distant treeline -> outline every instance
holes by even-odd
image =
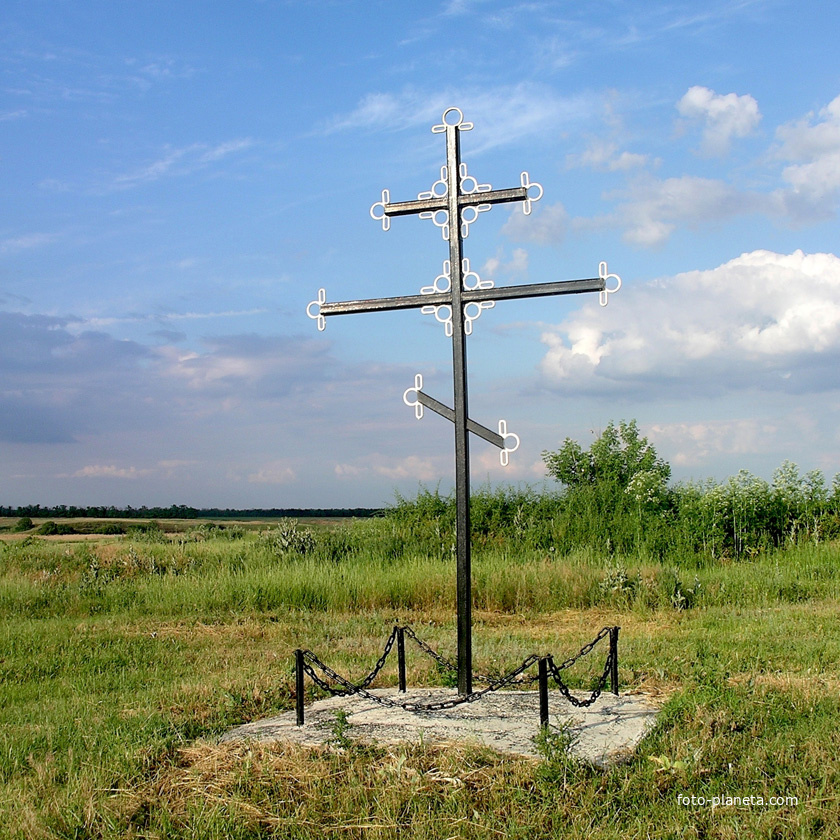
[[[236,509],[203,508],[199,509],[183,505],[172,505],[168,507],[140,507],[90,506],[82,507],[63,505],[52,506],[29,505],[17,507],[0,506],[0,517],[22,517],[55,519],[62,518],[135,519],[249,519],[291,517],[295,518],[318,517],[371,517],[382,513],[381,509],[365,508],[316,509],[312,508]]]

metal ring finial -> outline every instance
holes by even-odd
[[[415,376],[415,385],[404,392],[403,399],[404,403],[410,407],[414,407],[416,419],[420,420],[423,416],[424,407],[419,401],[416,396],[417,392],[422,391],[423,381],[422,375],[418,373]],[[415,394],[415,398],[410,401],[408,395],[413,392]]]
[[[325,288],[320,288],[318,294],[318,298],[312,301],[307,305],[306,310],[308,317],[316,321],[319,332],[325,330],[325,317],[320,313],[320,308],[326,301],[326,297]],[[316,314],[312,314],[311,307],[318,305],[318,311]]]
[[[599,278],[606,282],[612,277],[616,280],[616,284],[614,288],[605,288],[599,292],[599,302],[601,306],[607,306],[609,295],[616,293],[621,288],[622,282],[619,275],[612,273],[608,273],[607,261],[601,261],[599,264]]]
[[[388,231],[390,227],[390,219],[385,212],[385,206],[390,203],[390,197],[389,190],[383,189],[382,191],[381,200],[373,204],[370,209],[370,214],[373,219],[377,221],[381,221],[383,231]],[[382,215],[376,215],[375,211],[377,207],[382,207]]]
[[[457,128],[463,131],[471,130],[473,127],[473,123],[463,121],[463,113],[458,107],[450,107],[443,112],[441,124],[434,125],[431,130],[434,133],[444,133],[449,128]],[[448,115],[456,115],[457,122],[451,118],[447,119]]]
[[[441,294],[447,292],[451,289],[451,265],[449,260],[444,260],[443,265],[443,270],[435,279],[432,285],[423,287],[419,290],[422,295]],[[452,307],[446,304],[434,305],[423,305],[420,310],[422,314],[433,314],[438,322],[444,324],[446,337],[451,337],[453,332],[452,315]]]
[[[533,201],[537,201],[541,199],[544,191],[542,185],[536,182],[530,182],[529,173],[526,171],[521,173],[521,186],[525,188],[527,192],[532,188],[536,188],[539,193],[535,196],[527,196],[524,202],[523,211],[525,215],[530,215],[532,209],[531,204]]]
[[[451,287],[451,274],[450,261],[446,259],[443,263],[443,272],[437,276],[431,286],[426,286],[421,288],[420,293],[424,295],[441,294],[448,292]]]
[[[447,241],[449,237],[449,214],[447,210],[443,209],[433,211],[424,211],[418,214],[418,218],[425,219],[431,219],[435,225],[441,228],[442,238]]]
[[[447,168],[444,164],[440,171],[440,177],[432,186],[430,190],[422,192],[418,194],[418,199],[422,200],[436,198],[443,198],[448,194],[447,173]]]
[[[509,455],[514,452],[519,448],[520,442],[519,436],[514,433],[507,431],[507,425],[504,419],[499,421],[499,435],[505,439],[505,446],[500,452],[500,464],[505,467],[509,465]],[[507,444],[507,438],[514,438],[514,443],[512,447]]]

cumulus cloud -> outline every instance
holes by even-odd
[[[636,287],[627,284],[606,310],[589,305],[541,337],[548,349],[540,367],[547,383],[565,390],[596,393],[632,392],[656,397],[680,391],[696,396],[750,389],[795,393],[834,390],[840,383],[834,372],[840,357],[840,259],[832,254],[780,254],[756,250],[711,270],[689,272]]]
[[[479,272],[479,277],[497,280],[503,279],[521,277],[527,274],[528,268],[528,254],[526,250],[521,248],[515,248],[509,260],[505,260],[503,251],[499,250],[495,256],[488,259]]]
[[[205,338],[203,349],[182,351],[172,346],[163,346],[157,351],[163,375],[186,386],[190,391],[220,396],[236,394],[240,398],[250,395],[265,399],[288,393],[303,384],[326,378],[330,346],[319,340],[294,337],[246,334],[210,337]]]
[[[706,462],[709,458],[720,455],[737,456],[758,454],[773,448],[779,431],[779,424],[754,418],[736,418],[738,419],[658,424],[650,425],[648,432],[650,439],[659,449],[670,452],[669,459],[674,465],[682,467],[693,467]]]
[[[722,95],[702,86],[692,86],[677,104],[677,110],[686,119],[700,121],[704,125],[700,151],[706,156],[721,156],[728,153],[733,139],[746,137],[755,130],[761,119],[758,103],[752,96],[732,93]]]
[[[619,204],[613,218],[614,222],[625,228],[623,239],[630,244],[643,247],[655,247],[663,244],[679,225],[695,226],[702,223],[716,222],[745,213],[767,211],[771,203],[768,197],[755,193],[743,192],[724,181],[690,176],[682,176],[662,180],[648,177],[637,180],[625,190],[613,193],[611,197],[619,199]]]
[[[782,177],[789,187],[780,194],[787,211],[796,220],[802,222],[829,217],[835,213],[840,195],[840,95],[816,114],[811,113],[801,120],[781,126],[776,132],[778,145],[774,152],[777,157],[791,163],[783,170]]]
[[[782,172],[767,172],[768,178],[780,178],[777,188],[764,191],[740,186],[727,172],[714,179],[687,174],[657,179],[647,170],[651,161],[643,156],[619,153],[616,142],[594,139],[584,153],[567,157],[567,166],[584,166],[603,171],[627,170],[629,177],[625,187],[604,194],[604,198],[614,209],[600,217],[567,219],[563,207],[539,208],[532,219],[525,220],[520,210],[512,214],[504,229],[507,234],[520,241],[562,242],[567,227],[579,230],[613,227],[624,228],[623,241],[640,248],[662,247],[676,230],[714,224],[752,213],[798,226],[835,217],[840,201],[840,95],[823,108],[777,128],[775,145],[759,160],[762,168],[784,161]],[[753,133],[761,118],[756,101],[751,96],[721,95],[697,85],[689,90],[677,105],[682,116],[703,122],[702,152],[707,155],[724,155],[733,139]]]
[[[567,156],[566,163],[569,168],[584,167],[607,172],[625,171],[647,165],[649,159],[647,155],[624,151],[620,151],[617,143],[594,137],[589,143],[585,151],[579,154],[571,154]]]
[[[255,472],[248,476],[249,483],[268,484],[285,484],[290,483],[296,480],[297,475],[294,469],[286,463],[282,462],[274,462],[265,465]]]

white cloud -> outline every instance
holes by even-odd
[[[619,148],[616,143],[593,137],[585,151],[579,154],[571,154],[567,156],[566,163],[569,168],[586,167],[601,171],[624,171],[644,166],[648,163],[649,156],[625,151],[619,153]]]
[[[205,338],[206,350],[184,352],[172,346],[163,346],[155,349],[159,362],[159,374],[184,385],[192,392],[234,397],[238,400],[249,396],[259,399],[269,399],[288,393],[301,385],[325,379],[321,371],[328,357],[328,347],[316,339],[307,339],[279,337],[264,337],[253,334]]]
[[[762,118],[756,100],[750,95],[738,95],[734,93],[722,95],[702,86],[692,86],[677,104],[677,109],[682,116],[688,119],[703,121],[703,134],[701,144],[701,153],[710,156],[721,156],[728,153],[733,138],[746,137],[755,130]]]
[[[488,259],[478,273],[481,278],[498,280],[505,278],[515,278],[527,275],[528,267],[528,254],[526,250],[521,248],[515,248],[509,261],[505,261],[504,252],[500,249],[495,256]]]
[[[111,183],[111,189],[126,189],[158,180],[166,176],[175,175],[185,175],[204,168],[231,155],[251,147],[254,141],[249,138],[240,138],[212,146],[202,143],[196,143],[185,147],[169,149],[158,159],[134,171],[115,177]]]
[[[151,474],[154,471],[146,469],[138,469],[134,467],[118,467],[112,464],[110,465],[89,465],[82,468],[73,473],[72,477],[79,478],[110,478],[127,479],[131,480]]]
[[[612,393],[633,391],[636,395],[665,396],[681,391],[693,396],[751,389],[787,392],[816,392],[840,388],[835,370],[840,357],[840,259],[832,254],[780,254],[756,250],[711,270],[689,272],[636,287],[627,283],[606,309],[588,305],[554,329],[545,330],[541,339],[549,348],[540,366],[547,383],[583,392]]]
[[[199,158],[199,163],[207,163],[219,160],[231,154],[242,151],[249,148],[253,145],[253,140],[249,138],[243,138],[227,142],[222,143],[205,151]]]
[[[567,213],[561,202],[536,209],[529,215],[525,215],[520,207],[515,208],[502,228],[502,233],[515,241],[522,242],[533,242],[541,244],[558,244],[564,241],[569,222]]]
[[[282,462],[274,462],[263,466],[257,471],[248,476],[249,483],[270,484],[286,484],[295,481],[297,477],[296,473],[292,467]]]
[[[650,440],[658,449],[669,452],[669,460],[675,465],[681,467],[693,467],[704,463],[714,456],[738,456],[759,454],[774,447],[779,430],[778,424],[753,418],[738,418],[730,420],[683,422],[651,425],[647,431]]]
[[[630,244],[643,247],[655,247],[663,244],[680,224],[692,226],[702,223],[717,222],[740,214],[769,210],[773,203],[768,197],[760,194],[743,192],[721,180],[709,179],[686,175],[667,179],[642,178],[633,183],[626,191],[615,193],[610,197],[625,198],[614,215],[614,221],[625,228],[624,239]]]
[[[0,242],[0,253],[12,253],[24,250],[28,250],[50,244],[54,242],[59,238],[57,234],[43,233],[31,233],[7,238]]]
[[[808,221],[814,218],[824,218],[834,214],[840,195],[840,95],[815,115],[811,113],[801,120],[781,126],[776,133],[779,143],[775,151],[776,156],[792,163],[783,170],[782,177],[790,188],[779,193],[787,210],[796,221]]]
[[[368,93],[352,112],[332,118],[323,128],[326,133],[347,130],[384,129],[401,130],[438,124],[445,110],[455,105],[461,109],[465,121],[481,125],[481,132],[471,139],[471,152],[475,154],[490,148],[519,144],[526,138],[570,129],[572,125],[595,114],[599,103],[591,96],[562,97],[550,87],[530,82],[494,88],[463,89],[429,93],[408,86],[398,93]]]
[[[415,479],[422,482],[431,481],[440,477],[440,466],[435,464],[435,459],[427,457],[409,456],[395,461],[389,464],[379,463],[373,467],[374,473],[393,480],[410,479]]]
[[[339,463],[334,466],[334,472],[337,478],[355,481],[366,475],[375,475],[398,481],[403,480],[412,480],[420,482],[430,482],[440,479],[447,469],[451,470],[451,465],[446,466],[442,457],[423,457],[411,455],[400,458],[390,458],[380,453],[375,453],[365,458],[364,463]]]

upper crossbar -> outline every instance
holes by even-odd
[[[523,187],[506,189],[492,190],[484,192],[458,193],[458,206],[463,207],[485,204],[498,204],[524,200],[528,199],[527,188]],[[383,211],[386,216],[393,217],[448,209],[448,195],[401,202],[394,202],[383,205]]]

